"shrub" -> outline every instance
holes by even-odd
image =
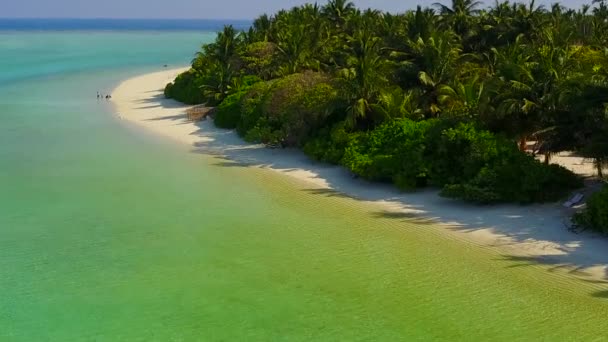
[[[581,179],[568,170],[558,165],[546,165],[538,161],[533,157],[514,149],[510,152],[502,153],[495,162],[487,165],[472,179],[463,183],[448,185],[442,191],[443,196],[462,199],[466,201],[484,204],[503,202],[514,202],[524,204],[536,202],[549,202],[558,200],[566,196],[572,190],[583,185]]]
[[[214,122],[217,127],[231,129],[236,128],[241,118],[243,99],[253,87],[255,85],[260,82],[260,79],[254,76],[246,76],[233,79],[235,87],[231,90],[235,91],[227,97],[219,105]]]
[[[498,194],[493,191],[489,188],[473,185],[475,184],[454,184],[445,186],[441,193],[443,197],[457,198],[461,199],[465,201],[480,204],[489,204],[496,203],[500,202],[500,198]]]
[[[263,80],[268,80],[277,72],[276,57],[278,50],[277,46],[274,43],[263,41],[261,42],[257,42],[247,45],[243,54],[243,59],[245,66],[246,72],[252,74],[259,75]]]
[[[239,78],[243,82],[234,82],[239,86],[236,92],[226,97],[219,105],[215,120],[217,126],[223,128],[236,128],[239,135],[253,142],[279,143],[284,146],[302,146],[310,139],[312,134],[322,129],[326,123],[326,119],[333,113],[334,105],[337,100],[337,91],[329,81],[328,77],[324,74],[312,72],[306,72],[301,74],[293,74],[277,81],[261,82],[258,77],[247,76]]]
[[[248,142],[260,143],[272,145],[277,145],[282,143],[281,137],[282,135],[280,131],[273,130],[268,126],[261,123],[248,130],[244,138]]]
[[[186,104],[200,104],[204,103],[203,93],[201,89],[202,81],[199,74],[193,69],[191,69],[177,76],[173,83],[169,83],[165,88],[164,93],[167,98],[170,98]]]
[[[263,112],[267,118],[269,125],[282,134],[281,141],[288,146],[302,146],[310,137],[313,132],[319,129],[324,125],[327,118],[333,111],[334,105],[337,100],[337,92],[326,75],[314,72],[306,72],[299,74],[293,74],[279,80],[273,85],[264,101]]]
[[[357,133],[348,133],[345,128],[344,122],[340,122],[331,128],[322,128],[319,132],[313,139],[311,139],[304,145],[303,150],[308,156],[316,160],[336,164],[340,164],[344,155],[345,150],[351,140],[357,138]]]
[[[239,122],[241,115],[241,102],[243,98],[247,93],[245,92],[239,92],[229,96],[218,106],[216,114],[215,113],[214,124],[218,127],[222,128],[231,129],[236,128]]]
[[[241,111],[239,120],[236,128],[239,135],[245,137],[248,131],[256,126],[263,116],[263,112],[262,105],[273,82],[261,82],[253,85],[241,99],[240,104],[240,109]]]
[[[477,129],[474,125],[462,123],[454,125],[448,122],[433,120],[415,122],[408,119],[399,119],[384,124],[369,132],[360,134],[350,139],[341,162],[346,167],[354,173],[369,180],[391,182],[402,189],[413,189],[424,186],[429,183],[443,187],[442,195],[478,203],[513,202],[526,203],[555,201],[566,195],[573,189],[581,186],[581,180],[571,172],[559,166],[542,164],[533,157],[519,151],[514,142],[498,137],[487,131]],[[319,145],[314,147],[313,152],[318,151]]]
[[[506,140],[502,139],[487,131],[477,129],[473,123],[460,123],[453,127],[447,122],[443,122],[434,127],[428,134],[426,157],[429,165],[429,177],[435,185],[442,186],[449,184],[454,184],[469,180],[476,176],[484,166],[492,163],[502,154],[517,149],[514,144]]]
[[[356,174],[367,179],[381,181],[394,181],[400,188],[409,189],[425,184],[428,173],[428,168],[424,157],[426,134],[430,128],[438,122],[434,120],[417,122],[407,119],[399,119],[382,125],[367,134],[363,134],[351,141],[344,154],[343,165]]]
[[[582,228],[589,229],[605,234],[608,233],[608,186],[604,186],[600,191],[590,196],[586,204],[586,207],[584,211],[575,215],[573,220],[576,225]]]

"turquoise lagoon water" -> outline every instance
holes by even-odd
[[[523,264],[495,252],[460,241],[434,225],[379,215],[380,210],[346,198],[315,193],[289,179],[260,170],[226,166],[218,161],[149,135],[114,118],[110,104],[95,99],[96,91],[108,92],[120,79],[170,66],[186,65],[199,44],[212,38],[210,33],[180,32],[8,32],[0,33],[0,316],[0,341],[257,341],[544,340],[603,340],[607,335],[605,285],[584,283],[561,272],[550,272],[541,265]]]

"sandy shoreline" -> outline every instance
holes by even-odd
[[[297,150],[268,149],[261,145],[252,145],[241,140],[234,131],[217,129],[210,120],[194,123],[186,119],[185,110],[190,107],[165,98],[162,91],[165,85],[186,69],[182,68],[151,73],[126,80],[113,91],[113,102],[120,117],[173,140],[192,146],[197,150],[214,155],[220,155],[234,162],[249,166],[273,170],[308,183],[318,189],[336,191],[360,200],[381,205],[388,214],[400,217],[413,217],[430,218],[445,225],[447,231],[475,244],[493,248],[524,263],[538,263],[566,269],[574,274],[595,279],[608,280],[608,240],[590,233],[576,234],[568,231],[565,226],[567,219],[559,204],[527,206],[504,205],[488,207],[478,207],[442,198],[434,191],[424,191],[413,193],[402,193],[390,186],[374,184],[352,178],[347,171],[340,167],[316,163]]]

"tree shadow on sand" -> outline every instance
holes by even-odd
[[[554,252],[524,259],[512,256],[514,262],[547,265],[554,269],[565,268],[576,274],[588,268],[608,265],[608,241],[602,237],[587,232],[575,233],[567,230],[567,217],[559,204],[550,204],[527,206],[507,205],[486,206],[482,207],[440,197],[437,190],[430,189],[405,193],[388,184],[372,183],[353,177],[345,168],[312,161],[298,149],[269,149],[262,145],[253,145],[245,142],[231,130],[224,130],[215,128],[211,119],[197,123],[199,129],[194,134],[202,139],[194,147],[193,152],[221,156],[222,160],[215,165],[222,167],[258,167],[285,170],[302,170],[309,174],[311,180],[321,179],[328,185],[328,189],[303,189],[309,194],[317,196],[351,198],[356,200],[389,202],[396,210],[371,213],[374,217],[412,222],[421,224],[436,223],[445,223],[447,229],[467,233],[484,230],[505,238],[497,239],[496,245],[531,243],[537,241],[555,246],[559,253]],[[603,279],[608,279],[608,274],[603,274]]]

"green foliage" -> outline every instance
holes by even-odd
[[[587,200],[586,207],[584,211],[575,215],[573,220],[575,225],[585,229],[590,229],[604,234],[608,234],[608,187],[604,186],[600,191],[595,193]]]
[[[514,143],[494,135],[487,131],[476,129],[474,125],[460,123],[451,128],[448,122],[437,120],[428,120],[417,122],[406,119],[400,119],[384,124],[375,129],[352,140],[346,149],[342,162],[352,172],[364,178],[379,181],[391,181],[402,189],[413,189],[430,183],[444,187],[443,195],[479,203],[510,202],[524,203],[554,201],[566,195],[570,190],[581,186],[581,180],[564,168],[554,165],[545,165],[517,149]]]
[[[169,83],[165,88],[164,93],[167,98],[171,98],[183,103],[190,104],[200,104],[204,102],[203,92],[200,88],[202,83],[195,70],[192,69],[177,76],[173,83]]]
[[[366,179],[380,181],[392,181],[401,188],[412,189],[425,182],[428,177],[428,165],[425,159],[425,148],[426,136],[430,128],[438,123],[432,120],[417,122],[407,119],[399,119],[384,124],[366,134],[361,135],[350,143],[346,150],[342,163],[354,173]]]
[[[575,152],[594,159],[599,166],[608,163],[608,95],[608,50],[603,49],[608,39],[608,12],[603,5],[592,12],[587,8],[567,10],[556,4],[549,10],[533,4],[499,2],[483,11],[475,0],[455,0],[449,5],[434,4],[435,9],[420,7],[402,14],[393,14],[370,10],[358,10],[348,1],[332,0],[324,6],[307,4],[257,18],[245,33],[226,25],[212,43],[203,46],[192,62],[192,70],[180,76],[164,90],[167,96],[188,103],[203,103],[218,107],[215,122],[218,127],[233,128],[248,141],[301,148],[314,159],[343,165],[356,174],[367,179],[393,183],[404,189],[414,189],[428,184],[442,189],[445,196],[481,203],[512,202],[526,203],[556,200],[581,181],[564,169],[539,163],[525,152],[528,140],[535,141],[540,153]]]
[[[309,138],[313,131],[320,129],[333,110],[334,104],[337,100],[337,91],[331,83],[328,77],[324,74],[312,72],[307,72],[300,74],[294,74],[281,79],[274,83],[265,100],[263,110],[270,126],[281,132],[281,139],[284,144],[290,146],[301,146]]]
[[[241,115],[241,103],[242,99],[246,94],[246,92],[239,92],[229,96],[218,106],[217,111],[214,118],[214,123],[217,127],[222,128],[231,129],[236,128],[240,119]]]
[[[562,199],[569,194],[571,190],[581,187],[582,183],[581,179],[565,168],[555,165],[546,165],[527,155],[512,148],[511,152],[505,152],[497,156],[496,160],[482,168],[474,178],[466,182],[447,185],[442,192],[443,196],[462,199],[468,201],[481,204],[488,204],[502,202],[512,202],[524,204],[538,202],[550,202]]]
[[[256,84],[261,80],[255,76],[246,76],[234,79],[232,84],[229,90],[233,93],[225,98],[218,107],[214,120],[214,122],[217,127],[231,129],[236,128],[241,118],[242,106],[243,99],[254,86]]]
[[[329,81],[328,77],[320,73],[307,72],[302,74],[295,74],[276,81],[256,83],[226,98],[219,106],[216,120],[219,127],[231,128],[236,127],[239,134],[254,142],[278,143],[284,146],[302,146],[314,132],[322,128],[326,120],[333,112],[334,104],[337,100],[337,91]]]
[[[260,120],[254,127],[247,131],[246,135],[243,137],[246,141],[254,143],[261,143],[274,146],[282,144],[282,136],[281,132],[277,130],[273,130],[269,125],[265,124],[264,120]]]
[[[258,124],[264,117],[262,108],[264,101],[273,82],[262,82],[254,85],[241,99],[240,108],[242,112],[237,124],[237,131],[239,135],[246,136],[248,131],[256,127]]]
[[[502,153],[510,153],[516,148],[514,144],[499,138],[487,131],[479,130],[471,123],[461,123],[448,128],[448,122],[434,128],[427,143],[427,158],[432,161],[429,172],[434,184],[440,186],[458,183],[472,179],[486,164],[494,162]]]
[[[331,128],[325,128],[319,131],[316,136],[311,139],[304,145],[303,150],[307,155],[316,160],[335,164],[340,164],[343,158],[345,151],[351,140],[356,139],[358,134],[354,133],[350,133],[346,131],[344,122],[340,122]]]
[[[245,64],[245,73],[257,75],[264,80],[270,80],[278,71],[276,60],[278,52],[277,46],[273,43],[265,41],[251,43],[246,47],[242,57]]]

